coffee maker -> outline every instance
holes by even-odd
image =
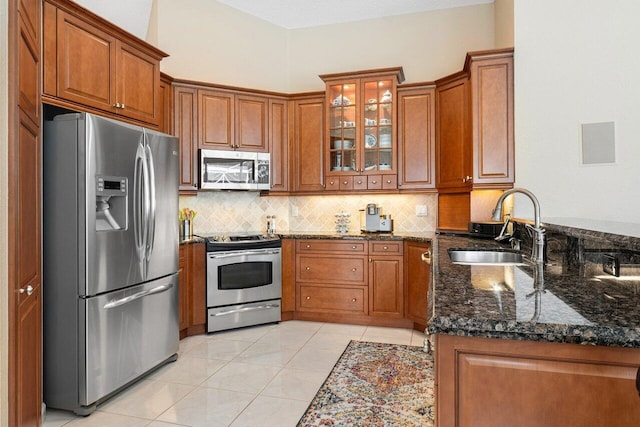
[[[366,209],[360,209],[360,226],[361,232],[393,232],[393,221],[390,214],[385,215],[381,214],[381,208],[374,204],[367,204]]]

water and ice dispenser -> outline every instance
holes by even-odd
[[[111,231],[127,229],[127,207],[128,181],[126,177],[106,176],[98,176],[96,179],[96,231]]]

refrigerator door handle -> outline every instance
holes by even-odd
[[[146,208],[145,193],[145,164],[144,147],[140,143],[136,152],[136,156],[134,166],[134,183],[133,206],[134,233],[135,239],[136,253],[139,261],[143,263],[145,256],[145,243],[146,239],[145,220],[146,219],[145,212]]]
[[[139,299],[148,296],[161,293],[167,291],[173,287],[173,282],[168,284],[162,285],[154,288],[136,293],[127,297],[112,301],[111,301],[104,305],[103,309],[108,309],[118,307]]]
[[[146,141],[147,137],[145,131],[145,155],[147,170],[148,193],[147,198],[149,206],[149,213],[146,226],[147,230],[147,237],[145,253],[146,260],[150,260],[154,248],[155,238],[156,216],[156,197],[155,176],[155,172],[153,156],[150,148]]]

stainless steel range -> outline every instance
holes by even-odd
[[[281,321],[282,274],[281,269],[281,240],[277,237],[273,237],[256,234],[244,235],[216,236],[206,237],[207,259],[207,309],[208,313],[207,331],[212,332],[241,327]]]

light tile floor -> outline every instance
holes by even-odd
[[[422,346],[425,336],[420,332],[404,329],[296,321],[289,321],[274,325],[260,326],[187,338],[181,341],[178,360],[161,368],[99,406],[91,416],[83,418],[68,412],[49,409],[44,420],[44,427],[73,426],[129,427],[214,426],[295,426],[349,342],[355,340]]]

